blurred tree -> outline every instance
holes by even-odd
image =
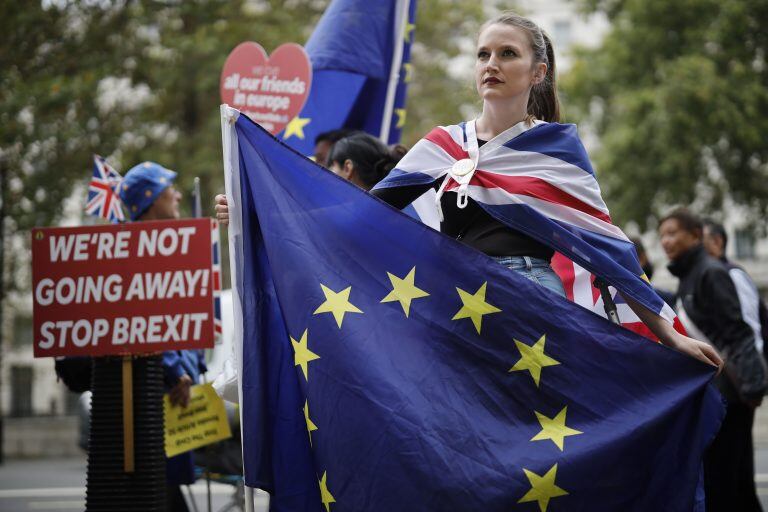
[[[754,221],[765,218],[768,208],[768,145],[764,136],[768,131],[768,31],[764,30],[768,14],[767,0],[580,0],[587,11],[604,10],[613,27],[598,49],[580,51],[571,70],[562,80],[567,116],[580,120],[596,131],[601,141],[595,159],[615,221],[635,220],[644,226],[653,215],[675,203],[693,204],[698,211],[711,212],[720,209],[725,196],[748,208]]]
[[[407,105],[407,122],[403,137],[403,144],[412,145],[437,125],[454,124],[462,120],[467,109],[481,110],[481,105],[475,90],[473,75],[475,58],[475,43],[478,29],[487,16],[484,7],[488,7],[491,2],[452,2],[448,0],[419,0],[416,23],[412,62],[413,76],[409,85]]]
[[[49,0],[40,2],[0,1],[0,112],[0,168],[9,185],[3,189],[8,240],[36,225],[49,225],[57,221],[74,186],[82,186],[82,204],[73,201],[72,210],[84,207],[87,184],[90,178],[93,152],[103,155],[122,173],[142,160],[156,160],[180,172],[180,189],[189,191],[194,176],[201,178],[205,206],[211,205],[210,196],[223,188],[219,118],[219,74],[229,52],[243,40],[256,40],[269,51],[286,41],[305,42],[329,0],[201,0],[181,2],[138,0],[111,2]],[[412,143],[437,123],[454,122],[461,117],[461,107],[475,99],[471,78],[473,37],[483,17],[482,6],[445,0],[419,0],[405,143]],[[463,63],[454,59],[463,52],[471,59]],[[22,258],[17,268],[24,268],[29,262]],[[11,261],[10,276],[26,275],[15,272]],[[450,76],[447,68],[459,66]],[[6,253],[12,259],[18,250]]]

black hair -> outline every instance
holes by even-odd
[[[727,246],[728,240],[728,236],[725,229],[723,225],[711,219],[705,219],[703,222],[705,227],[708,229],[711,234],[721,237],[723,241],[723,252],[725,252]]]
[[[668,220],[676,220],[681,228],[701,238],[703,230],[703,223],[700,218],[685,207],[681,207],[673,210],[665,215],[659,220],[658,225],[659,227]]]
[[[396,165],[402,156],[402,151],[399,146],[391,150],[378,139],[366,133],[357,133],[341,139],[333,145],[329,153],[328,160],[329,165],[334,162],[343,167],[345,160],[350,160],[357,175],[366,190],[371,188],[388,174]]]
[[[355,134],[360,133],[364,133],[357,130],[347,129],[336,129],[320,133],[316,136],[314,141],[315,145],[321,142],[327,142],[331,144],[335,143],[339,140],[345,137]]]
[[[646,255],[646,250],[642,241],[639,237],[629,237],[629,239],[634,245],[639,258],[643,255]]]
[[[648,257],[647,252],[644,245],[639,237],[629,237],[629,240],[634,244],[636,253],[639,261],[640,260],[642,269],[649,281],[652,278],[654,271],[654,266]],[[642,259],[645,259],[645,264],[642,264]]]

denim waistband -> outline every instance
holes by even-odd
[[[530,269],[536,267],[550,267],[550,262],[544,259],[526,256],[492,256],[493,259],[502,265],[512,269],[523,268]]]

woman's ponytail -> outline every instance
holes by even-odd
[[[548,36],[542,30],[541,34],[546,48],[547,68],[546,74],[543,80],[532,87],[528,104],[528,114],[538,119],[549,122],[560,122],[560,110],[556,84],[555,56],[551,42]]]

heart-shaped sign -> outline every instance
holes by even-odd
[[[302,109],[310,92],[312,71],[308,55],[302,46],[294,43],[287,43],[280,46],[269,57],[263,48],[255,42],[245,42],[240,44],[231,52],[226,61],[220,78],[220,91],[222,102],[239,110],[273,134],[279,133]]]

